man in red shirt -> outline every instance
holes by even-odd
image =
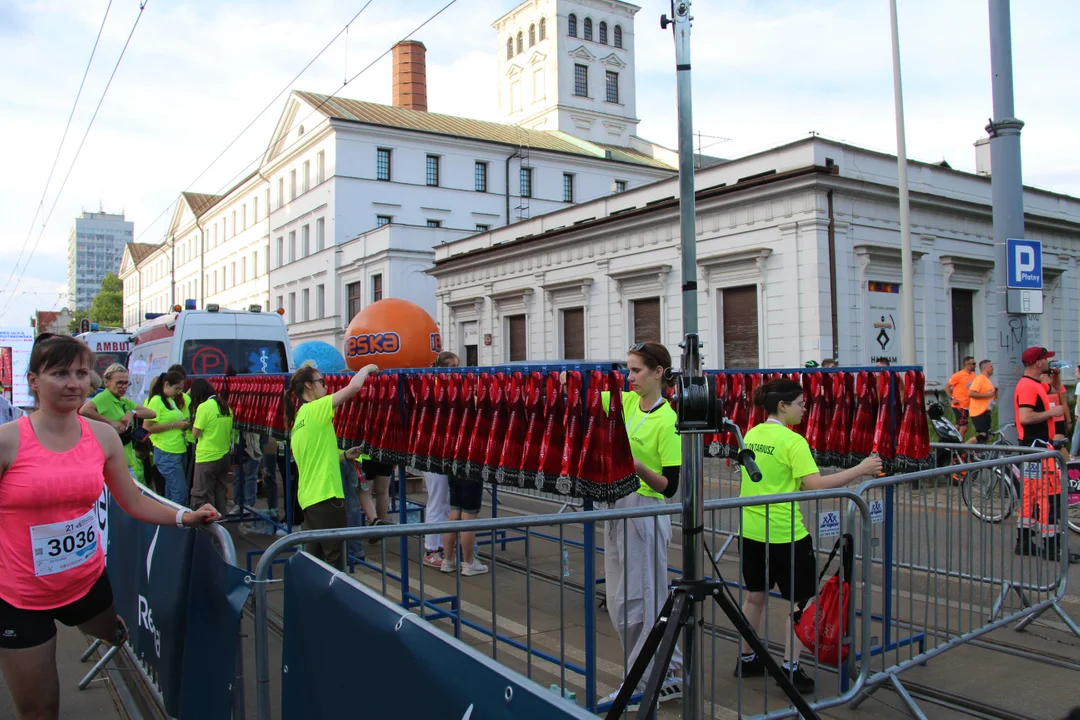
[[[1015,553],[1019,555],[1040,554],[1052,559],[1058,559],[1058,510],[1061,487],[1057,463],[1050,459],[1041,462],[1023,463],[1023,502],[1018,518],[1018,531]],[[1050,358],[1055,354],[1042,347],[1029,347],[1022,355],[1025,372],[1018,382],[1013,399],[1020,445],[1045,449],[1055,437],[1057,419],[1064,417],[1064,406],[1052,406],[1045,383],[1040,382],[1039,377],[1048,371]]]

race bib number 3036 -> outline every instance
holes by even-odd
[[[35,575],[39,577],[63,572],[79,566],[93,558],[97,551],[99,542],[95,510],[91,510],[84,515],[69,521],[34,526],[30,527]]]

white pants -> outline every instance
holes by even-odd
[[[668,545],[671,535],[670,515],[605,522],[605,569],[608,612],[623,647],[628,653],[626,671],[633,666],[668,595]],[[631,508],[663,505],[663,500],[644,496],[635,492],[615,503],[615,508]],[[681,670],[683,663],[681,651],[677,645],[668,671]],[[644,677],[648,678],[654,668],[651,660]]]
[[[428,497],[424,520],[429,523],[447,521],[449,514],[449,491],[448,476],[439,474],[427,472],[423,474]],[[427,534],[425,538],[425,549],[429,551],[435,551],[442,547],[442,534]]]

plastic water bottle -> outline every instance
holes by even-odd
[[[562,578],[569,578],[571,574],[568,546],[563,545],[561,549],[561,558]]]
[[[560,689],[557,684],[551,684],[549,690],[555,694],[560,694],[568,701],[575,704],[577,703],[576,692],[563,689],[561,694]]]

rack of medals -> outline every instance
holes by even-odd
[[[623,373],[609,365],[582,364],[384,371],[370,377],[360,392],[336,410],[333,423],[341,448],[359,447],[374,460],[499,485],[509,485],[604,502],[614,501],[636,490],[638,485],[622,412]],[[806,409],[802,424],[794,429],[805,437],[820,466],[851,467],[873,452],[881,456],[888,472],[926,468],[931,461],[924,398],[924,374],[917,369],[865,370],[707,371],[718,375],[717,396],[725,416],[733,419],[743,432],[766,419],[763,411],[752,406],[753,389],[770,380],[783,377],[802,382]],[[281,375],[209,376],[214,389],[228,398],[238,430],[284,436],[283,395],[288,377]],[[706,456],[731,459],[738,453],[732,433],[726,432],[705,436]],[[332,394],[348,385],[349,374],[326,374],[326,390]]]
[[[803,385],[806,410],[801,424],[793,429],[806,438],[817,463],[824,467],[852,467],[872,453],[879,454],[888,473],[913,471],[933,466],[925,404],[925,374],[914,368],[765,371],[705,371],[717,375],[717,398],[723,405],[725,417],[732,419],[744,433],[766,419],[765,410],[752,406],[753,391],[762,384],[778,378],[794,379]],[[733,434],[725,432],[705,437],[706,456],[733,459],[738,453]]]

